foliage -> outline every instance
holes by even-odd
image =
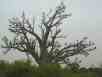
[[[66,68],[63,68],[57,64],[51,64],[43,65],[39,67],[37,67],[33,65],[31,65],[31,63],[27,61],[26,62],[22,61],[16,61],[13,63],[9,63],[2,61],[0,63],[0,77],[100,77],[102,76],[101,71],[102,73],[102,68],[91,68],[91,71],[90,68],[83,68],[77,69],[77,72]]]

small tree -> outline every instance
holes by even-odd
[[[61,33],[61,29],[60,26],[62,26],[63,22],[63,20],[71,16],[71,14],[66,14],[65,12],[66,6],[62,3],[58,6],[57,6],[55,10],[47,14],[43,13],[42,16],[41,23],[37,26],[39,26],[39,32],[41,33],[37,33],[35,30],[35,21],[34,19],[33,24],[31,24],[29,19],[26,18],[24,12],[20,18],[16,17],[9,20],[10,25],[9,26],[9,30],[16,35],[14,39],[12,40],[10,40],[6,37],[3,38],[4,42],[4,45],[2,45],[3,48],[10,49],[15,49],[20,51],[23,52],[27,53],[27,54],[32,56],[40,66],[40,64],[58,63],[67,63],[69,62],[68,59],[70,56],[75,56],[73,55],[81,54],[88,55],[88,52],[94,50],[96,47],[93,45],[95,44],[90,41],[89,40],[88,42],[86,37],[81,40],[82,41],[76,41],[75,43],[71,43],[63,46],[62,47],[58,40],[59,38],[63,38],[63,36],[59,33]]]

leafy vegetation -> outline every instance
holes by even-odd
[[[36,66],[31,64],[31,63],[27,61],[23,62],[25,61],[16,61],[13,63],[9,63],[2,61],[0,63],[0,77],[101,77],[102,75],[102,68],[87,68],[89,69],[85,68],[74,68],[77,70],[75,71],[71,69],[63,68],[59,65],[57,64],[51,64],[43,65],[39,67]]]

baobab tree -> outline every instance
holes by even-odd
[[[27,54],[32,56],[39,65],[43,64],[60,63],[68,63],[69,61],[69,57],[72,56],[79,54],[88,55],[90,50],[91,51],[94,50],[96,48],[93,42],[89,41],[88,42],[86,37],[85,37],[81,40],[74,43],[66,44],[63,47],[60,43],[58,39],[60,38],[60,39],[64,38],[62,34],[61,36],[61,27],[59,26],[62,26],[65,19],[71,16],[71,14],[68,14],[64,11],[66,10],[66,6],[62,3],[60,5],[55,8],[56,9],[47,14],[44,11],[42,14],[42,18],[40,23],[39,24],[35,24],[35,20],[31,21],[33,22],[32,24],[28,18],[27,19],[24,13],[23,13],[21,17],[14,17],[9,20],[9,30],[16,35],[15,36],[12,41],[6,37],[3,38],[4,42],[5,43],[1,46],[4,48],[8,49],[8,52],[11,49],[15,49],[20,51],[23,52],[27,53]],[[39,26],[39,32],[34,29],[38,26]]]

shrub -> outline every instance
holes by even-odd
[[[84,69],[78,69],[77,68],[78,72],[72,71],[74,70],[68,70],[70,69],[64,68],[62,69],[60,65],[56,64],[47,64],[41,65],[38,67],[37,67],[33,65],[31,65],[31,62],[27,61],[23,62],[25,61],[16,61],[13,63],[9,63],[2,61],[0,63],[0,77],[97,77],[99,72],[95,71],[97,72],[93,71],[89,70],[91,69],[85,69],[85,71],[82,70]],[[99,69],[96,70],[100,70],[101,73],[102,69],[99,68]]]

